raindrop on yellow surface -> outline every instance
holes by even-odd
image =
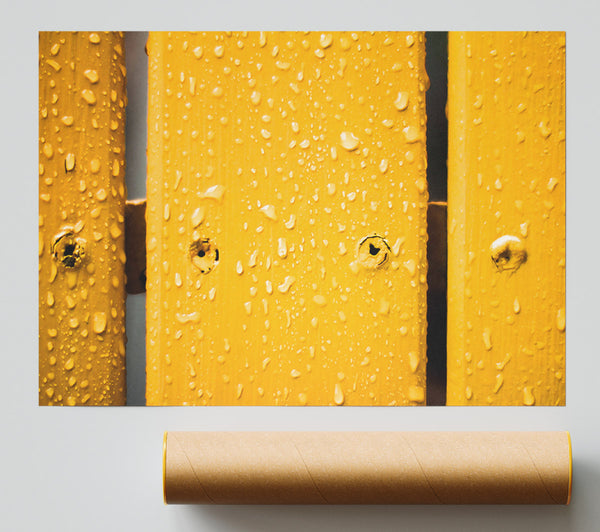
[[[314,303],[322,307],[326,305],[327,301],[325,297],[322,295],[318,294],[313,297],[313,299]]]
[[[535,398],[533,394],[533,392],[531,388],[527,386],[523,388],[523,404],[528,405],[526,406],[531,406],[535,404]]]
[[[565,331],[566,327],[566,321],[565,310],[564,308],[560,308],[557,312],[556,317],[556,325],[558,330],[562,332]]]
[[[88,69],[84,71],[84,75],[88,81],[89,81],[94,84],[98,82],[99,80],[99,76],[97,71],[93,69]]]
[[[331,33],[324,33],[322,34],[321,34],[319,39],[319,43],[322,48],[326,48],[330,46],[331,45],[333,41],[333,37]]]
[[[484,328],[482,335],[482,337],[485,349],[488,350],[488,351],[492,349],[491,334],[491,330],[488,328]]]
[[[104,332],[106,328],[107,320],[106,314],[103,312],[97,312],[93,314],[92,325],[93,330],[96,334],[100,334]]]
[[[337,405],[343,405],[345,400],[344,393],[343,391],[340,383],[336,383],[335,385],[334,392],[334,403]]]
[[[80,92],[84,100],[90,105],[92,105],[96,103],[96,97],[93,91],[92,91],[88,89],[84,89]]]
[[[340,135],[340,145],[345,149],[349,151],[353,151],[357,148],[359,144],[359,140],[353,133],[349,132],[342,132]]]
[[[409,386],[408,391],[408,396],[409,400],[414,402],[421,403],[425,402],[425,389],[421,386]]]
[[[274,206],[269,204],[262,207],[260,210],[267,218],[271,220],[276,221],[277,219],[275,208]]]

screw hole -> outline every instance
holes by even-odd
[[[219,261],[219,250],[209,238],[202,238],[193,242],[190,247],[190,256],[193,264],[204,274],[206,274],[213,270],[217,265]]]
[[[369,245],[369,253],[374,256],[375,256],[379,253],[380,249],[371,243]]]
[[[76,268],[80,266],[85,256],[85,240],[80,238],[76,238],[73,232],[69,230],[62,233],[55,238],[52,247],[52,254],[55,260],[65,268]]]
[[[375,235],[366,237],[359,242],[358,251],[358,260],[365,268],[377,268],[383,266],[388,261],[391,251],[389,246],[386,241],[382,237]]]
[[[516,271],[521,265],[527,261],[527,252],[524,243],[517,237],[510,235],[504,235],[493,242],[490,247],[491,259],[499,271]]]

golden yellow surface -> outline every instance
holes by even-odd
[[[563,405],[565,401],[565,34],[556,32],[526,33],[451,33],[449,37],[449,72],[448,295],[448,378],[447,403],[454,405]]]
[[[425,399],[426,269],[426,187],[424,35],[420,33],[151,33],[148,41],[149,79],[147,238],[147,404],[382,405],[423,404]]]
[[[125,68],[122,35],[115,33],[63,32],[40,32],[39,37],[39,405],[94,405],[125,404],[125,377],[124,206],[126,195],[124,185]]]

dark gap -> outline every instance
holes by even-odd
[[[128,102],[126,110],[126,183],[128,199],[132,200],[146,197],[146,161],[148,60],[145,50],[147,32],[134,32],[125,32],[125,54],[127,74],[127,86]],[[126,311],[127,344],[126,348],[127,406],[141,406],[146,404],[145,394],[146,388],[146,368],[145,345],[146,340],[145,311],[146,293],[127,294]],[[138,278],[144,286],[146,281],[145,271]]]
[[[369,244],[369,250],[370,254],[374,256],[378,254],[380,250],[380,249],[376,247],[372,244]]]
[[[429,265],[428,276],[427,313],[427,404],[435,406],[446,405],[446,352],[447,306],[446,290],[447,280],[446,267],[447,261],[446,222],[446,210],[443,202],[447,202],[447,155],[448,127],[446,115],[447,87],[447,32],[426,32],[426,68],[430,81],[430,87],[426,95],[427,127],[427,156],[428,160],[427,175],[430,202],[440,202],[436,205],[430,204],[428,215],[429,238],[427,256]]]

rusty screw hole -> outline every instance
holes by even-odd
[[[499,271],[516,271],[521,265],[527,261],[527,252],[524,244],[518,237],[510,235],[504,235],[493,242],[490,247],[491,259]]]
[[[204,274],[206,274],[213,270],[217,265],[219,261],[219,250],[209,238],[200,238],[191,244],[190,249],[190,257],[194,265]]]
[[[73,231],[67,230],[55,237],[52,247],[52,254],[55,260],[65,268],[76,268],[80,267],[85,256],[85,249],[86,241],[81,238],[76,238]]]
[[[378,268],[384,265],[388,261],[391,251],[391,250],[385,239],[377,235],[373,235],[364,238],[359,242],[358,249],[358,260],[363,267],[370,268]]]

